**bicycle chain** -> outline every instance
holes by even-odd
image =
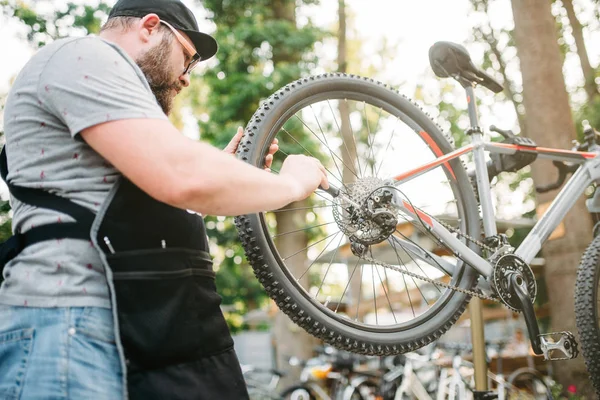
[[[443,283],[421,275],[400,268],[374,259],[363,254],[362,258],[376,265],[391,269],[414,278],[427,282],[439,287],[443,287],[449,289],[486,300],[487,300],[503,303],[498,297],[488,296],[480,292],[462,288],[449,284]],[[461,232],[457,229],[441,221],[435,220],[450,231],[457,234],[474,243],[484,249],[492,253],[495,251],[492,248],[477,240]]]

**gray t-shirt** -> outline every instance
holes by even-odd
[[[82,140],[79,134],[83,129],[112,120],[139,118],[167,119],[157,102],[142,72],[132,59],[119,47],[98,37],[89,37],[59,40],[41,49],[26,65],[15,80],[8,97],[4,114],[9,180],[19,186],[44,189],[80,204],[96,213],[120,173]],[[42,307],[73,306],[89,306],[110,307],[107,285],[100,257],[89,241],[63,239],[41,242],[27,247],[5,267],[3,284],[0,288],[0,304]],[[35,226],[52,223],[74,221],[71,217],[51,210],[23,204],[11,196],[11,203],[14,211],[13,230],[23,233]]]

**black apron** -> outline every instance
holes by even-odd
[[[43,190],[17,187],[7,182],[12,195],[21,202],[62,212],[71,216],[78,222],[70,223],[56,223],[33,228],[24,234],[16,234],[1,245],[0,252],[0,266],[2,267],[28,245],[46,240],[64,238],[91,239],[99,251],[104,264],[110,291],[117,341],[124,370],[124,381],[130,399],[217,399],[230,400],[247,399],[248,395],[230,333],[220,308],[221,298],[216,292],[215,279],[203,219],[199,216],[155,200],[126,179],[122,178],[115,184],[97,216],[84,207]],[[5,148],[0,157],[1,176],[6,182],[7,170]]]

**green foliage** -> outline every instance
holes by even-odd
[[[6,0],[0,3],[0,10],[5,16],[19,20],[29,27],[26,39],[35,47],[41,47],[59,38],[76,35],[81,36],[91,33],[98,33],[102,22],[107,16],[111,6],[101,1],[97,7],[81,5],[70,2],[63,8],[48,7],[51,11],[40,13],[28,3],[20,1]],[[33,4],[45,3],[52,4],[48,1],[41,1]]]
[[[297,27],[293,15],[294,3],[289,1],[272,2],[264,0],[255,2],[210,0],[202,3],[212,14],[212,19],[218,27],[214,35],[219,44],[219,50],[216,56],[219,64],[201,77],[211,91],[205,102],[210,120],[199,124],[204,138],[220,148],[225,146],[237,126],[245,124],[256,110],[261,99],[268,97],[274,90],[300,77],[307,72],[307,64],[315,61],[314,56],[311,52],[313,44],[323,36],[322,32],[309,24],[301,28]],[[291,7],[292,15],[278,16],[282,7]]]
[[[311,46],[325,34],[309,24],[299,28],[295,21],[296,6],[311,4],[315,1],[265,0],[250,2],[238,0],[208,0],[201,3],[211,14],[211,19],[218,26],[214,36],[220,45],[216,57],[219,64],[209,70],[200,78],[207,89],[202,99],[195,99],[193,105],[196,112],[207,113],[208,119],[200,120],[199,125],[203,139],[220,148],[226,147],[237,127],[245,125],[261,102],[276,89],[306,74],[310,64],[315,62]],[[207,216],[206,221],[210,237],[226,256],[219,260],[219,270],[217,282],[226,310],[226,318],[232,331],[245,329],[241,316],[248,311],[265,305],[269,299],[247,265],[233,224],[221,218]],[[285,129],[295,136],[296,142],[284,133],[278,136],[281,151],[275,155],[272,170],[278,171],[286,154],[304,152],[304,148],[316,155],[319,151],[314,140],[310,142],[301,137],[304,131],[302,123],[297,118],[286,122]]]
[[[556,383],[550,388],[554,399],[565,400],[582,400],[586,399],[580,395],[577,395],[577,389],[575,385],[570,385],[567,389],[566,394],[562,384]]]
[[[575,111],[574,115],[574,119],[576,124],[577,136],[579,139],[583,139],[583,129],[582,122],[587,120],[591,126],[595,128],[596,130],[600,129],[600,96],[595,96],[592,101],[588,101],[577,110]]]

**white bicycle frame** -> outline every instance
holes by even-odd
[[[536,153],[539,158],[582,164],[559,193],[543,216],[536,224],[514,253],[529,264],[547,239],[590,184],[600,180],[600,148],[593,152],[582,152],[502,143],[484,142],[481,130],[478,126],[478,120],[474,102],[469,101],[469,114],[472,126],[470,130],[471,144],[444,155],[440,153],[437,159],[394,177],[394,184],[397,188],[402,184],[439,166],[446,168],[450,176],[455,176],[449,161],[473,151],[476,176],[485,236],[489,237],[497,234],[496,223],[485,156],[485,152],[505,154],[514,154],[518,152]],[[471,267],[484,277],[489,278],[494,270],[492,265],[456,237],[433,217],[414,207],[407,201],[401,200],[395,203],[399,209],[422,223],[426,229],[430,230]],[[406,241],[396,238],[404,248],[419,258],[426,261],[434,260],[433,266],[452,276],[456,266],[438,256]],[[431,139],[426,132],[419,132],[424,140],[431,143]],[[474,98],[472,87],[467,87],[468,98]]]
[[[428,393],[426,389],[416,373],[413,363],[418,362],[428,362],[429,358],[424,359],[416,354],[408,353],[404,355],[408,358],[407,359],[403,368],[403,374],[402,383],[395,393],[394,400],[402,400],[404,397],[409,395],[416,400],[433,400],[431,396]]]

